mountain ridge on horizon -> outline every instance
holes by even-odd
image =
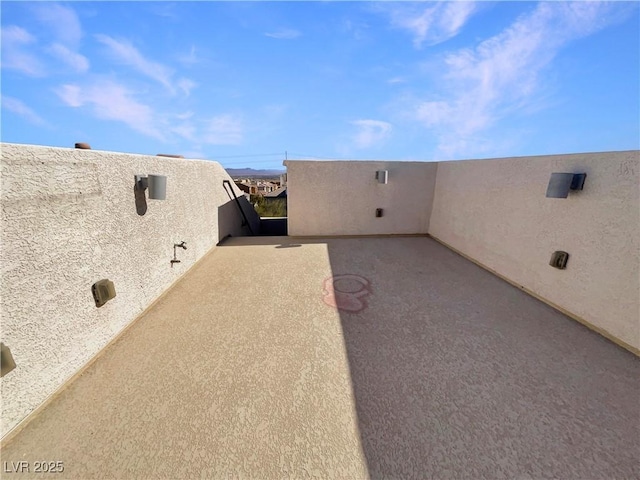
[[[285,173],[287,169],[255,169],[248,167],[243,168],[224,168],[230,176],[267,176],[280,175]]]

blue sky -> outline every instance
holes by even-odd
[[[148,154],[169,153],[218,160],[227,167],[280,168],[286,150],[290,158],[316,158],[408,160],[435,160],[640,149],[640,76],[639,7],[637,2],[381,2],[2,2],[2,141],[70,147],[76,142],[89,142],[94,149]]]

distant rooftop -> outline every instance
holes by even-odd
[[[271,192],[269,192],[264,195],[265,197],[274,198],[286,198],[286,194],[287,188],[288,187],[284,186],[276,189]]]

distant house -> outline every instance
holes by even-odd
[[[234,181],[237,186],[246,194],[251,195],[259,195],[263,196],[271,193],[275,191],[281,191],[282,185],[277,181],[260,180],[240,178],[235,178]]]
[[[257,186],[254,184],[243,181],[235,181],[236,186],[245,193],[245,195],[257,194],[258,193]]]
[[[245,184],[241,182],[237,182],[237,180],[235,183],[237,187],[241,190],[246,193],[250,193],[250,185]]]
[[[277,187],[274,183],[266,181],[261,181],[263,182],[258,182],[257,186],[258,194],[260,194],[264,195],[271,192],[277,188]]]
[[[281,199],[286,199],[287,197],[287,188],[288,187],[284,186],[265,194],[264,197],[266,200]]]

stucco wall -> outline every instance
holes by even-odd
[[[340,161],[294,161],[287,161],[288,233],[293,236],[393,234],[414,234],[427,233],[435,183],[437,164],[422,162]],[[388,184],[379,184],[375,177],[376,170],[388,170]],[[383,217],[375,217],[376,208],[383,208]]]
[[[442,241],[503,276],[634,347],[640,349],[640,186],[640,152],[622,152],[563,155],[487,160],[439,162],[429,233]],[[587,172],[584,190],[570,193],[567,199],[545,198],[546,188],[552,172]],[[558,270],[548,265],[552,252],[558,250],[566,251],[571,255],[566,270]]]
[[[2,182],[2,209],[0,302],[2,317],[1,339],[11,350],[18,367],[2,378],[2,435],[6,433],[58,388],[156,299],[224,236],[246,234],[237,208],[223,188],[222,181],[230,178],[218,163],[95,151],[2,144],[1,178]],[[167,175],[167,198],[163,201],[146,199],[147,212],[143,215],[144,199],[136,205],[133,177],[137,174]],[[91,291],[92,283],[106,277],[115,283],[117,298],[96,309]],[[182,262],[171,266],[173,243],[186,242],[187,250],[177,249],[177,257]],[[235,188],[247,212],[252,210],[241,192]],[[253,211],[252,221],[255,227],[259,220]]]

